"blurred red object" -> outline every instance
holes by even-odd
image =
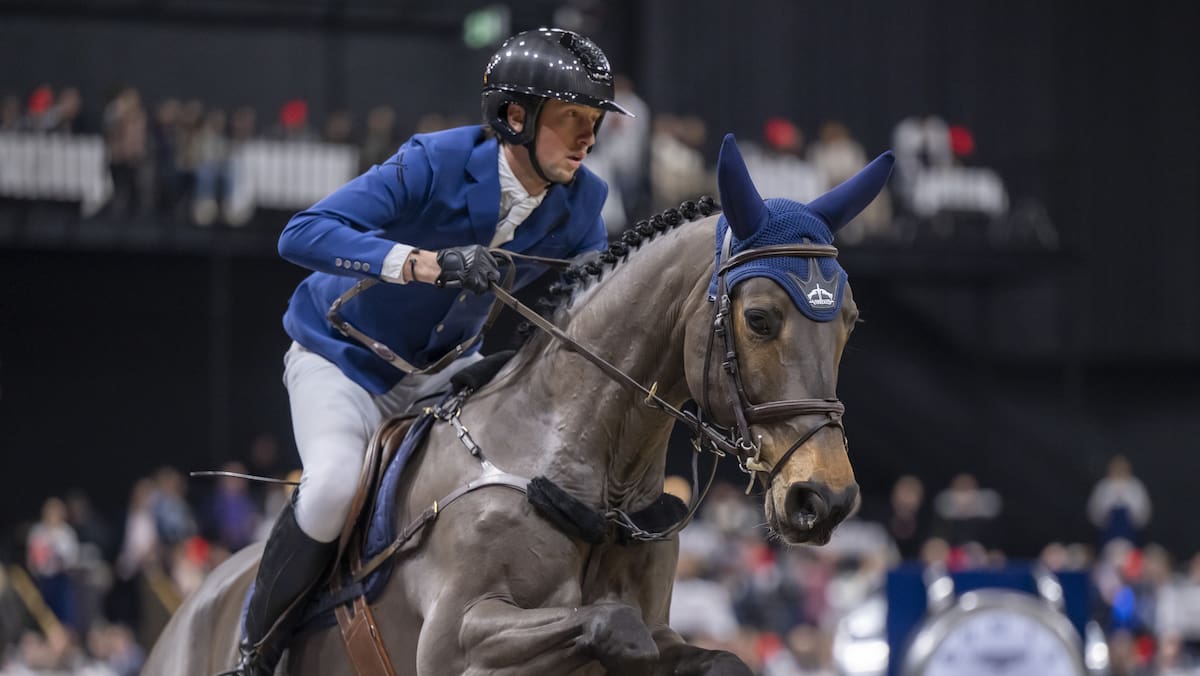
[[[199,536],[193,536],[186,541],[185,546],[186,559],[195,564],[200,565],[208,560],[210,549],[210,545],[208,541]]]
[[[778,635],[772,632],[764,632],[757,637],[755,648],[758,655],[764,661],[769,659],[784,648],[783,642]]]
[[[52,89],[48,86],[44,85],[34,89],[29,98],[28,103],[28,111],[30,114],[37,115],[44,113],[53,105],[54,97]]]
[[[952,151],[955,156],[961,158],[971,156],[975,149],[975,144],[972,132],[964,126],[958,125],[954,125],[949,128],[950,142]]]
[[[1128,554],[1122,563],[1121,572],[1125,579],[1131,582],[1135,582],[1141,579],[1144,566],[1144,555],[1140,549],[1133,549]]]
[[[1155,656],[1157,649],[1155,638],[1151,635],[1141,635],[1135,641],[1135,652],[1138,664],[1147,665],[1151,663]]]
[[[280,124],[286,129],[294,129],[302,127],[307,123],[307,104],[304,100],[298,99],[293,99],[284,103],[280,111]]]
[[[767,120],[764,126],[764,139],[770,147],[776,150],[792,150],[798,143],[800,135],[797,127],[790,120],[780,117],[774,117]]]

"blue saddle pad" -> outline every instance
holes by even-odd
[[[415,420],[384,472],[376,497],[376,501],[363,543],[362,560],[367,561],[387,548],[396,537],[396,525],[394,516],[399,480],[409,459],[424,440],[435,419],[431,414],[424,414]],[[306,607],[296,633],[300,634],[334,625],[336,621],[333,611],[336,606],[353,599],[361,594],[366,596],[369,602],[375,600],[386,584],[395,565],[391,560],[372,572],[361,584],[351,585],[345,584],[337,595],[324,588],[315,594]],[[249,600],[255,588],[252,583],[243,602],[242,615],[243,637],[245,616]]]

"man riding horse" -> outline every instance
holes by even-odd
[[[570,258],[607,245],[601,212],[608,186],[581,165],[594,144],[605,112],[630,113],[613,101],[613,79],[606,56],[592,41],[571,31],[545,28],[512,36],[486,65],[482,95],[484,124],[413,136],[391,159],[372,168],[289,221],[278,243],[282,257],[314,271],[294,292],[283,322],[293,342],[284,359],[295,439],[304,470],[300,487],[276,521],[265,547],[245,616],[239,664],[228,674],[258,676],[273,673],[299,607],[334,554],[337,539],[351,505],[369,438],[382,421],[447,386],[451,373],[479,358],[477,335],[490,305],[482,295],[500,275],[488,247],[545,257]],[[330,306],[363,279],[383,281],[339,308],[347,324],[335,326],[326,316]],[[516,288],[530,283],[542,270],[528,264],[517,269]],[[378,341],[372,350],[354,337],[356,326]]]

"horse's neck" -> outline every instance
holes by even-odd
[[[521,356],[530,360],[518,367],[517,382],[505,389],[511,394],[498,408],[508,410],[520,427],[532,426],[544,436],[534,438],[535,448],[547,461],[536,469],[583,499],[624,508],[639,508],[661,492],[667,445],[673,419],[642,404],[643,395],[610,379],[599,368],[553,341],[544,340]],[[712,224],[707,220],[683,225],[646,243],[614,268],[606,268],[602,279],[575,297],[565,329],[569,335],[647,387],[657,382],[657,394],[676,405],[688,397],[683,366],[685,320],[703,307],[712,246]]]

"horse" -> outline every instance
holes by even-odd
[[[498,674],[751,674],[749,667],[731,653],[690,646],[671,628],[668,614],[678,550],[677,529],[638,542],[584,541],[545,518],[521,490],[497,485],[470,492],[439,510],[434,502],[481,475],[481,459],[463,449],[464,428],[493,467],[520,477],[544,477],[578,502],[606,514],[633,514],[662,498],[668,436],[686,400],[699,404],[690,420],[705,445],[732,453],[762,486],[767,526],[785,542],[824,544],[859,498],[835,389],[841,356],[859,313],[831,242],[833,231],[853,218],[883,186],[892,165],[889,153],[811,204],[759,197],[731,134],[722,145],[717,171],[722,211],[703,216],[692,202],[635,226],[598,258],[563,275],[551,327],[575,346],[548,334],[534,334],[490,383],[477,390],[457,413],[457,425],[433,424],[421,448],[410,457],[397,489],[395,523],[411,523],[433,503],[438,518],[396,554],[394,571],[372,606],[379,634],[397,674]],[[210,676],[235,663],[241,607],[254,576],[260,545],[242,550],[214,570],[172,618],[148,658],[145,674]],[[293,640],[278,673],[302,676],[353,674],[341,637],[335,627]],[[794,211],[825,225],[796,229]],[[611,367],[598,369],[596,355]]]

